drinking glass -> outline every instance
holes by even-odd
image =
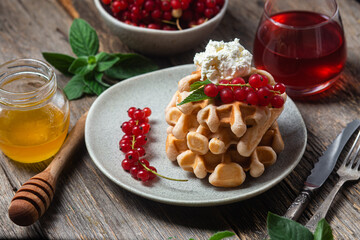
[[[304,96],[322,92],[327,89],[336,81],[344,67],[346,60],[346,46],[343,28],[338,6],[335,0],[267,0],[264,7],[264,11],[257,30],[255,38],[253,51],[254,59],[254,63],[257,68],[266,70],[271,73],[277,82],[285,83],[287,89],[287,93],[291,96]]]

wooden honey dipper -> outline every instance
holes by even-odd
[[[59,176],[71,155],[79,148],[84,138],[84,131],[87,112],[83,115],[82,115],[70,132],[67,138],[61,148],[47,168],[40,173],[31,178],[26,182],[22,186],[15,194],[9,207],[8,213],[11,220],[16,224],[22,226],[27,226],[32,224],[38,220],[45,212],[48,208],[54,196],[56,183]]]

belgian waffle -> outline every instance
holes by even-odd
[[[219,105],[212,99],[188,103],[178,106],[178,104],[190,94],[190,84],[200,80],[200,69],[180,80],[178,84],[178,89],[165,110],[166,121],[169,125],[167,130],[166,151],[167,157],[172,161],[177,161],[180,167],[187,171],[193,172],[197,178],[204,178],[209,174],[209,181],[212,185],[220,187],[235,187],[241,185],[245,180],[247,171],[253,177],[258,177],[262,175],[266,167],[273,164],[277,158],[277,154],[283,150],[284,144],[276,120],[284,108],[278,108],[255,106],[240,102]],[[255,73],[267,76],[271,85],[275,83],[273,77],[267,72],[253,68],[249,76]],[[286,100],[286,93],[281,96]]]

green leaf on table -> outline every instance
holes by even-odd
[[[322,219],[318,222],[317,227],[314,233],[314,240],[333,240],[333,236],[331,227],[330,226],[326,221],[325,219]]]
[[[95,57],[91,58],[92,56],[88,57],[80,57],[75,60],[70,66],[68,70],[72,73],[75,74],[84,75],[90,72],[95,69],[96,65],[96,62]]]
[[[42,54],[45,60],[51,64],[51,65],[62,73],[66,75],[73,75],[72,73],[68,71],[69,68],[75,59],[75,58],[72,57],[64,54],[47,52],[43,52]]]
[[[305,227],[299,223],[296,222],[269,212],[267,218],[267,223],[268,233],[271,239],[272,240],[313,240],[313,234]]]
[[[225,238],[230,237],[235,235],[235,233],[228,231],[221,231],[223,232],[218,232],[211,236],[208,240],[220,240]]]
[[[94,55],[98,52],[99,46],[99,42],[98,37],[96,31],[84,20],[79,18],[74,20],[70,28],[69,39],[70,44],[73,51],[77,56],[89,56]]]
[[[86,86],[94,93],[99,96],[102,92],[106,90],[107,88],[98,82],[95,78],[95,74],[91,73],[85,76],[84,77],[84,81]]]
[[[71,79],[63,89],[65,94],[69,100],[73,100],[79,98],[83,95],[85,84],[84,80],[84,76],[80,75],[76,75],[71,78]]]
[[[190,85],[190,91],[193,91],[201,87],[201,86],[205,86],[204,85],[212,83],[210,80],[206,79],[205,81],[200,81],[194,82],[194,83]]]
[[[153,71],[158,69],[158,66],[155,64],[150,60],[149,59],[137,54],[123,54],[120,53],[116,54],[112,54],[120,59],[117,63],[107,70],[105,72],[106,75],[112,78],[119,79],[124,79],[136,76],[145,73]]]
[[[111,86],[110,85],[104,82],[103,82],[102,78],[103,78],[104,73],[100,72],[95,72],[94,75],[95,80],[102,85],[107,88]]]
[[[181,105],[186,103],[200,101],[208,99],[211,99],[211,97],[208,97],[204,92],[204,88],[200,88],[196,90],[192,92],[190,92],[192,93],[181,102],[178,104],[176,105]]]
[[[96,70],[100,72],[102,72],[110,68],[119,61],[119,58],[113,55],[114,54],[109,54],[104,52],[100,52],[94,57],[96,57],[97,65]]]

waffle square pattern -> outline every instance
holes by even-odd
[[[276,120],[284,109],[267,106],[255,106],[236,101],[229,104],[219,104],[213,99],[187,103],[182,105],[177,105],[190,94],[190,85],[197,81],[200,81],[201,75],[200,69],[178,81],[178,89],[172,98],[165,111],[165,117],[168,124],[166,144],[166,153],[169,160],[176,161],[183,170],[193,172],[197,178],[208,178],[211,185],[218,187],[237,187],[245,181],[247,173],[254,177],[261,177],[266,167],[276,163],[277,156],[284,148],[284,143]],[[255,73],[266,75],[271,85],[275,84],[273,77],[267,72],[253,68],[249,76],[245,76],[244,79]],[[282,96],[286,101],[286,92]]]

